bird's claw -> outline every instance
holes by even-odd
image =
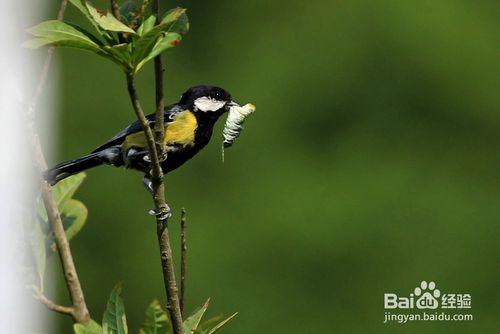
[[[159,220],[163,220],[168,219],[171,217],[172,217],[172,213],[169,207],[167,207],[162,210],[156,210],[155,208],[151,209],[148,213],[151,215],[156,216]]]
[[[165,161],[167,158],[167,151],[165,148],[158,156],[158,158],[160,163]],[[149,155],[145,155],[143,158],[144,161],[148,163],[151,163],[151,159]]]
[[[167,150],[165,147],[160,154],[159,157],[160,162],[164,162],[167,158]]]

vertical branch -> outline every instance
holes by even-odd
[[[175,277],[173,259],[169,236],[168,225],[168,219],[170,216],[170,210],[165,200],[164,190],[163,175],[153,133],[145,116],[137,94],[135,86],[133,73],[126,73],[128,92],[136,115],[141,124],[142,129],[146,137],[151,164],[152,171],[151,176],[153,191],[153,199],[156,211],[157,233],[160,251],[163,274],[168,303],[167,308],[169,312],[172,324],[174,334],[183,334],[183,323],[181,314],[177,287]]]
[[[43,200],[54,236],[55,241],[62,266],[66,284],[72,303],[72,308],[60,307],[59,311],[70,312],[76,322],[83,323],[87,323],[90,318],[79,279],[76,270],[73,259],[68,240],[65,233],[57,204],[53,196],[51,186],[45,181],[41,179],[41,191]],[[31,131],[31,143],[36,164],[40,172],[46,169],[47,165],[44,157],[39,138],[34,123],[34,118],[36,106],[45,86],[47,76],[51,63],[53,55],[53,46],[48,51],[34,96],[28,111],[28,125]],[[62,0],[57,19],[62,20],[67,6],[67,0]]]
[[[115,0],[110,0],[110,5],[113,16],[119,21],[121,21],[121,20],[120,8],[118,2]],[[117,33],[118,38],[121,44],[125,42],[125,34],[119,33]]]
[[[116,0],[110,0],[111,9],[114,17],[120,21],[121,21],[120,7],[119,6]]]
[[[165,159],[164,154],[164,147],[163,143],[164,131],[164,91],[163,93],[164,85],[164,78],[163,80],[164,73],[164,69],[162,61],[161,54],[154,58],[155,83],[156,91],[155,95],[156,99],[155,125],[154,129],[155,135],[156,147],[157,151],[161,153],[162,158]],[[152,5],[152,11],[155,16],[156,14],[156,24],[159,24],[161,20],[159,13],[159,0],[153,0]]]
[[[149,1],[151,0],[143,0],[141,6],[131,22],[130,27],[135,30],[137,27],[140,20],[144,15],[146,11],[149,6]]]
[[[157,219],[157,235],[159,243],[163,273],[168,302],[168,307],[173,327],[174,334],[182,334],[183,330],[182,311],[179,300],[175,277],[172,252],[170,244],[168,226],[168,217],[164,220]],[[164,69],[161,54],[154,58],[156,104],[154,134],[155,143],[154,147],[150,146],[150,152],[154,149],[161,157],[162,161],[166,159],[166,152],[164,148],[164,91]],[[157,196],[161,196],[162,201],[158,200],[157,205],[157,211],[163,205],[169,210],[165,200],[163,174],[160,165],[160,161],[156,161],[159,170],[157,174],[153,168],[153,177],[152,181],[153,185],[155,201]],[[156,25],[161,22],[159,0],[152,0],[152,12],[156,17]]]
[[[185,299],[186,281],[187,259],[187,249],[186,226],[186,212],[185,208],[182,208],[181,213],[181,265],[180,288],[180,307],[182,315],[184,311]]]

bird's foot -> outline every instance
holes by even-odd
[[[160,220],[165,220],[170,218],[171,216],[172,218],[172,212],[169,206],[168,205],[165,207],[159,209],[161,210],[156,210],[158,209],[154,208],[149,211],[149,214],[155,216]]]
[[[165,149],[159,154],[158,158],[160,163],[165,161],[167,158],[167,150]],[[151,163],[151,159],[149,155],[150,154],[148,154],[143,157],[144,162]]]
[[[160,154],[159,157],[160,162],[164,162],[167,158],[167,149],[165,146],[164,148]]]

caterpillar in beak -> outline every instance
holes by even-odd
[[[239,136],[243,129],[243,124],[245,120],[249,115],[255,111],[255,106],[249,103],[243,106],[236,105],[232,105],[229,110],[228,116],[225,123],[223,131],[222,157],[223,162],[224,160],[224,149],[232,146],[235,141]]]

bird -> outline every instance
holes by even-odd
[[[164,108],[164,120],[165,124],[163,141],[166,152],[166,157],[161,163],[162,171],[166,174],[178,168],[193,157],[208,144],[212,136],[214,126],[219,118],[233,107],[240,105],[232,99],[231,94],[224,89],[213,85],[199,85],[190,88],[182,94],[178,102]],[[147,189],[153,194],[151,178],[151,163],[148,153],[147,141],[139,121],[135,121],[89,154],[78,158],[61,163],[47,170],[43,174],[44,178],[50,185],[54,185],[60,181],[70,176],[101,165],[108,165],[116,167],[123,167],[144,173],[143,182]],[[146,116],[152,129],[155,123],[155,113]]]

